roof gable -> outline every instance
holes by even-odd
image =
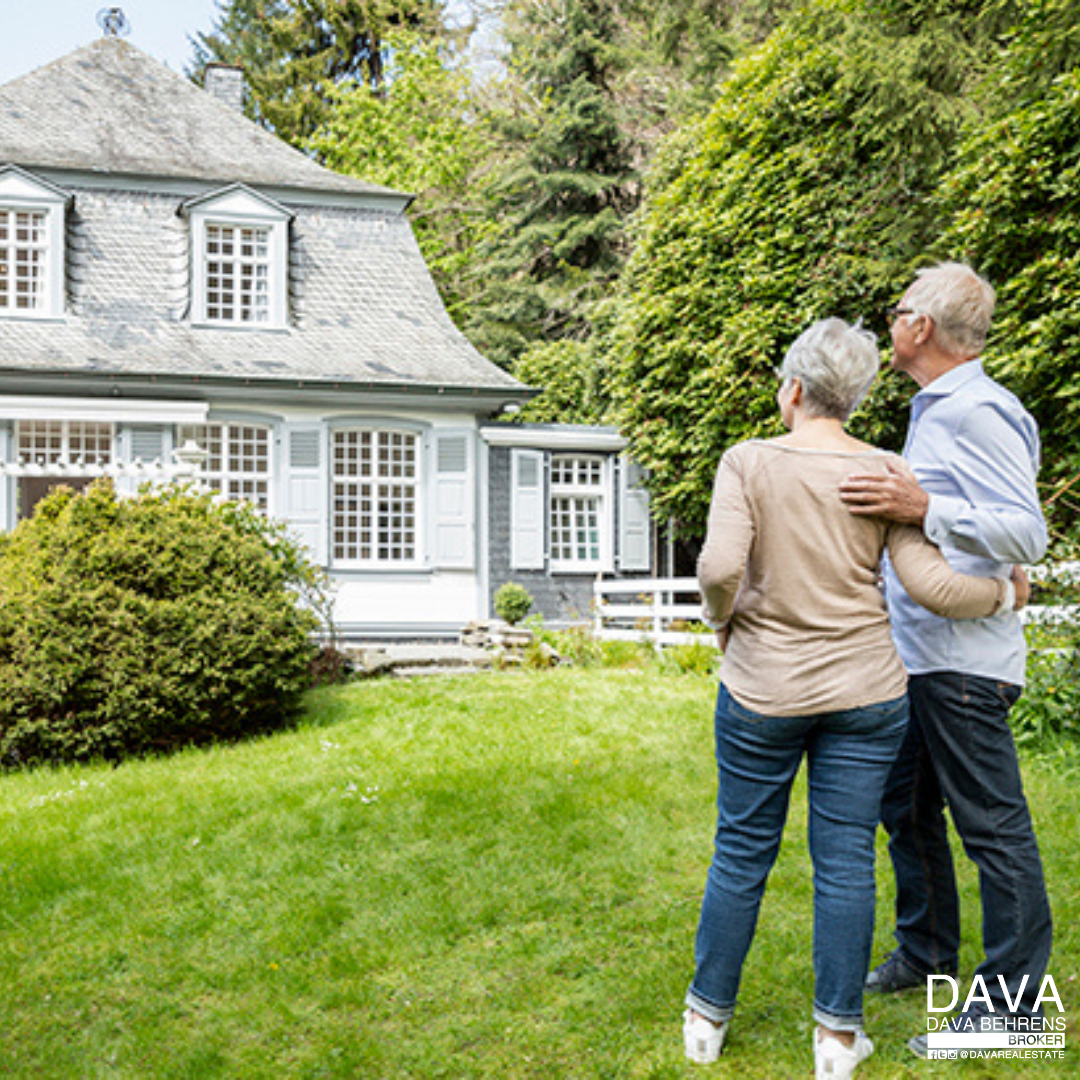
[[[180,206],[183,213],[217,213],[232,217],[265,220],[286,220],[292,217],[292,212],[274,200],[241,184],[232,184],[186,201]]]
[[[29,168],[48,168],[250,184],[402,199],[402,194],[327,170],[180,75],[119,38],[104,37],[0,87],[0,160]]]
[[[35,176],[16,166],[9,165],[0,168],[0,199],[9,202],[31,202],[38,203],[44,201],[59,203],[66,203],[70,201],[70,194],[58,186]]]

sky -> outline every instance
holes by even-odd
[[[193,53],[189,38],[210,31],[218,10],[216,0],[115,0],[111,3],[91,0],[0,0],[0,84],[13,79],[95,40],[103,34],[97,20],[98,12],[117,6],[121,7],[131,27],[125,40],[182,74]]]

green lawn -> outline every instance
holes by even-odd
[[[76,768],[0,778],[0,1072],[18,1078],[413,1077],[800,1077],[812,1074],[809,881],[801,784],[744,978],[741,1007],[721,1063],[709,1070],[683,1062],[679,1021],[713,824],[712,681],[645,672],[561,671],[365,683],[315,692],[301,729],[248,744],[109,768]],[[1080,1010],[1076,852],[1080,829],[1080,773],[1066,762],[1027,761],[1026,778],[1050,880],[1058,930],[1052,970],[1067,1010]],[[869,1003],[868,1027],[879,1048],[858,1077],[1075,1076],[1080,1068],[1075,1025],[1063,1064],[917,1063],[904,1044],[925,1022],[925,1001],[919,996]],[[978,912],[975,876],[964,863],[966,978],[977,960]],[[888,947],[890,872],[882,863],[878,955]]]

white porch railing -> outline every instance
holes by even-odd
[[[594,584],[593,633],[600,640],[648,640],[660,645],[698,643],[716,645],[716,636],[711,633],[694,632],[682,627],[686,623],[701,625],[702,603],[696,578],[597,580]],[[1049,625],[1080,622],[1080,604],[1030,605],[1021,612],[1022,622]],[[1071,584],[1080,579],[1080,564],[1066,563],[1028,568],[1033,581],[1056,580]]]
[[[696,643],[716,646],[716,636],[710,632],[696,633],[684,628],[684,624],[701,625],[702,605],[696,578],[598,580],[594,584],[593,633],[600,640],[648,640],[659,646]]]
[[[12,461],[0,461],[0,476],[19,478],[94,479],[103,477],[120,478],[167,482],[171,480],[187,478],[195,479],[207,454],[190,441],[171,453],[172,460],[160,457],[145,463],[139,457],[130,462],[112,462],[105,464],[98,461],[86,461],[83,457],[69,458],[65,456],[53,459],[20,457]]]

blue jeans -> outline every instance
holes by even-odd
[[[1052,935],[1051,916],[1038,849],[1022,784],[1007,713],[1020,694],[1017,687],[977,676],[943,672],[910,677],[911,726],[885,790],[882,811],[897,882],[896,937],[902,959],[922,974],[955,969],[960,941],[960,907],[943,809],[945,802],[966,852],[979,868],[985,959],[978,968],[997,1013],[1009,1014],[997,975],[1005,976],[1010,998],[1015,998],[1025,974],[1029,981],[1017,1013],[1031,1014],[1049,960]]]
[[[882,790],[908,724],[906,697],[860,708],[805,717],[768,717],[741,707],[721,684],[715,715],[717,757],[719,770],[718,821],[714,858],[709,870],[695,948],[696,973],[686,1000],[691,1009],[714,1021],[728,1020],[734,1011],[743,963],[752,941],[767,877],[777,857],[786,818],[791,786],[804,755],[808,764],[809,846],[814,868],[814,1019],[833,1030],[854,1031],[862,1027],[862,994],[872,946],[875,894],[874,859]]]

